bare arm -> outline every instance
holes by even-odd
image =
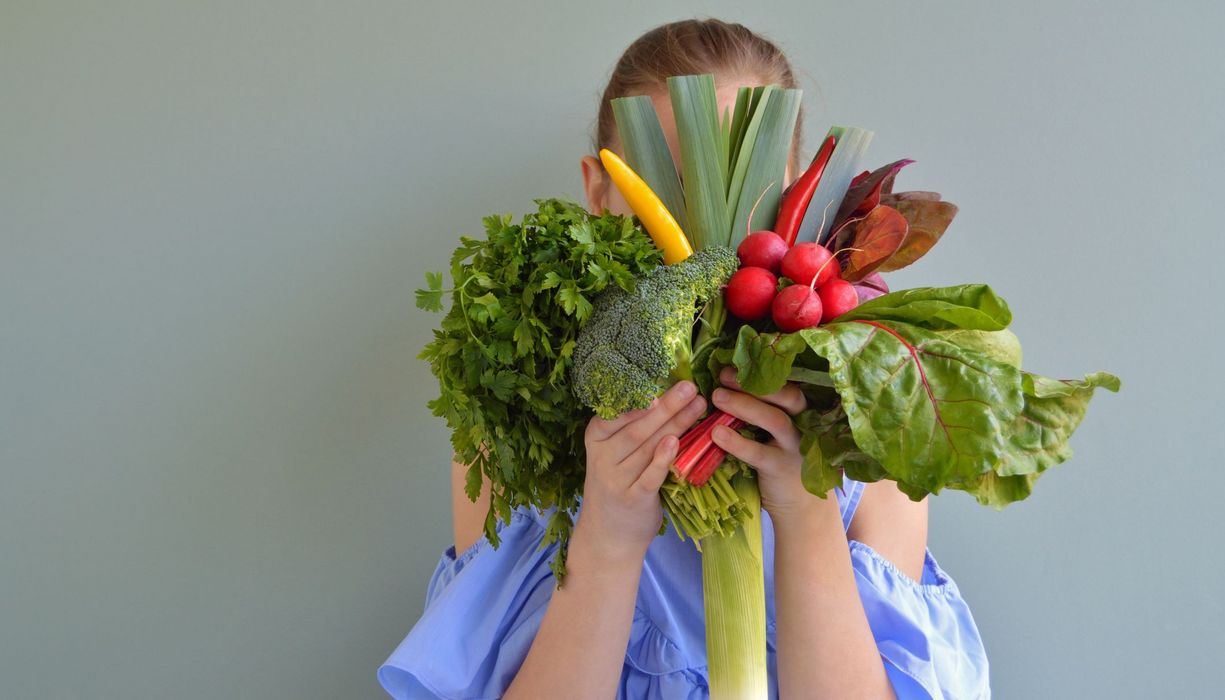
[[[853,698],[893,698],[894,694],[865,614],[855,581],[849,552],[836,499],[831,493],[824,502],[815,498],[809,507],[786,516],[775,518],[775,583],[780,697]]]
[[[580,523],[576,527],[570,546],[564,587],[555,589],[540,627],[524,662],[504,697],[509,700],[545,698],[609,698],[614,696],[623,668],[645,550],[639,553],[603,549]]]
[[[866,485],[858,508],[846,534],[847,538],[859,541],[869,546],[908,576],[916,581],[921,579],[926,550],[928,523],[928,499],[915,502],[899,490],[893,481],[881,481]]]
[[[867,485],[851,527],[845,534],[834,495],[776,523],[776,598],[781,696],[793,696],[802,688],[816,697],[852,697],[881,698],[894,697],[856,587],[846,538],[856,539],[872,547],[910,577],[919,579],[926,546],[927,501],[912,502],[889,481]]]
[[[851,529],[844,532],[837,501],[831,493],[823,500],[806,492],[800,478],[803,459],[798,450],[800,437],[789,417],[805,409],[806,400],[797,388],[790,385],[775,394],[758,398],[739,392],[716,391],[713,396],[716,406],[770,432],[772,439],[765,443],[751,441],[730,430],[716,430],[713,437],[718,444],[757,469],[763,502],[773,521],[775,537],[775,584],[779,687],[780,697],[891,698],[894,694],[857,589],[848,542],[848,536],[871,546],[909,575],[918,578],[926,548],[927,502],[913,503],[890,482],[867,485]],[[733,371],[727,370],[719,377],[725,386],[739,390]]]
[[[452,514],[455,549],[457,555],[465,551],[478,541],[484,535],[484,524],[489,505],[490,493],[488,481],[482,479],[482,489],[476,502],[470,501],[465,492],[466,475],[469,466],[453,460],[452,465]]]
[[[677,437],[702,414],[705,404],[692,384],[684,381],[664,394],[651,409],[629,413],[611,422],[593,418],[586,433],[587,463],[582,511],[572,536],[564,585],[555,589],[530,649],[505,697],[511,700],[545,698],[604,699],[614,697],[623,669],[643,559],[663,520],[658,492],[678,448]]]

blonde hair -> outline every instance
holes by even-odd
[[[630,44],[616,63],[600,101],[594,141],[595,152],[616,142],[616,127],[610,100],[626,96],[652,93],[666,89],[666,78],[670,76],[712,73],[719,75],[756,78],[762,84],[778,84],[786,88],[797,88],[798,84],[788,59],[777,45],[740,24],[713,19],[676,21],[651,29]],[[793,162],[801,146],[803,116],[802,110],[795,127],[791,158]]]

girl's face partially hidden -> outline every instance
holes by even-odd
[[[607,177],[599,160],[588,154],[581,159],[581,167],[588,210],[597,215],[606,209],[615,214],[624,215],[633,214],[628,205]],[[658,115],[663,132],[675,163],[680,171],[680,157],[678,140],[670,98],[666,90],[660,90],[650,95]],[[716,94],[720,116],[726,111],[730,114],[734,108],[738,89],[742,86],[753,86],[759,82],[739,79],[733,80],[716,80]],[[624,159],[623,146],[615,139],[609,148]],[[786,169],[784,187],[792,178],[792,169],[790,163]]]

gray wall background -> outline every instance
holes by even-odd
[[[871,162],[917,158],[901,179],[906,189],[938,189],[963,208],[944,244],[918,267],[892,277],[895,286],[989,280],[1013,305],[1029,368],[1060,376],[1107,368],[1125,377],[1125,393],[1100,396],[1074,442],[1078,458],[1046,477],[1033,500],[996,514],[957,494],[935,500],[930,545],[972,604],[991,657],[999,698],[1213,697],[1225,622],[1220,422],[1222,313],[1214,275],[1222,262],[1218,181],[1225,150],[1221,3],[971,2],[601,3],[44,2],[5,0],[0,6],[0,696],[8,698],[381,698],[373,672],[418,616],[428,575],[449,539],[447,433],[425,408],[433,378],[414,356],[438,319],[412,308],[424,271],[443,268],[456,235],[477,232],[482,214],[525,211],[534,196],[580,194],[577,160],[585,151],[602,83],[621,49],[646,28],[694,14],[736,19],[780,41],[805,76],[809,153],[830,122],[876,129]]]

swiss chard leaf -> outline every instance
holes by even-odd
[[[1119,378],[1106,373],[1089,374],[1082,380],[1056,380],[1020,371],[1020,346],[1012,332],[1001,330],[1011,319],[1006,304],[983,284],[946,288],[922,288],[892,293],[828,324],[790,334],[760,333],[747,325],[740,330],[735,349],[715,351],[721,362],[734,362],[742,387],[758,395],[777,391],[784,381],[816,382],[805,389],[832,383],[834,403],[826,401],[796,417],[795,424],[801,434],[802,480],[806,488],[822,496],[845,475],[864,483],[888,478],[915,501],[945,488],[968,491],[983,503],[997,508],[1030,495],[1038,474],[1071,456],[1067,441],[1082,420],[1094,389],[1119,390]],[[790,341],[801,337],[808,349],[796,349]]]
[[[1038,473],[1009,476],[1001,476],[991,471],[950,484],[949,488],[965,491],[975,496],[979,503],[1001,509],[1009,504],[1026,498],[1032,494],[1033,487],[1039,475]]]
[[[829,360],[831,376],[840,395],[856,443],[864,453],[876,460],[891,477],[935,494],[951,480],[970,478],[989,470],[1001,460],[1008,446],[1005,429],[1012,424],[1023,405],[1019,371],[976,352],[963,349],[922,328],[897,321],[849,321],[798,331],[817,354]]]
[[[1057,380],[1029,373],[1023,373],[1022,386],[1025,397],[1025,406],[1009,430],[1011,447],[994,469],[1001,477],[1038,473],[1069,459],[1072,454],[1067,442],[1084,417],[1095,388],[1103,388],[1116,393],[1121,386],[1117,376],[1102,372],[1087,375],[1083,380]]]
[[[897,321],[932,330],[942,330],[955,328],[992,331],[1005,329],[1011,321],[1011,313],[1005,301],[984,284],[969,284],[949,287],[924,287],[892,292],[863,303],[837,319],[838,321],[861,320],[884,321]]]
[[[747,324],[740,328],[732,360],[738,369],[737,381],[745,391],[761,396],[773,393],[781,389],[787,381],[796,356],[807,348],[805,340],[796,334],[760,333]]]
[[[810,409],[795,417],[795,423],[801,434],[800,452],[803,457],[801,472],[801,482],[807,491],[823,498],[831,489],[843,485],[842,472],[830,462],[826,455],[836,455],[841,454],[828,438],[827,426],[824,425],[823,414],[815,410]]]

